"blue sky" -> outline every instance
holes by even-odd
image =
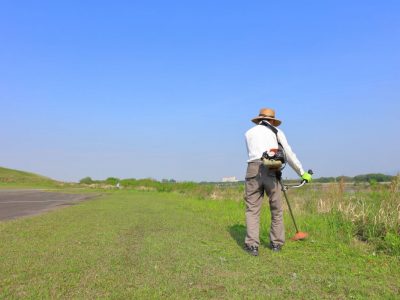
[[[72,181],[87,176],[98,179],[114,176],[122,178],[173,178],[179,180],[219,180],[224,176],[244,177],[247,156],[243,133],[252,126],[250,119],[257,115],[260,107],[272,107],[283,122],[281,126],[305,169],[313,168],[316,176],[354,175],[372,172],[394,173],[400,170],[399,114],[400,106],[400,1],[310,1],[123,1],[1,1],[0,9],[0,165],[35,172],[58,179]],[[295,177],[294,173],[286,170],[286,177]]]

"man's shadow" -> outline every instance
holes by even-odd
[[[235,225],[228,226],[228,230],[231,236],[236,242],[240,248],[243,248],[246,235],[246,226],[245,226],[242,224],[233,224]],[[264,247],[269,247],[269,243],[266,239],[261,236],[260,239],[260,244]]]

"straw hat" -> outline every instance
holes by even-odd
[[[264,108],[260,109],[260,112],[258,116],[252,119],[252,123],[253,121],[256,125],[257,124],[262,120],[265,119],[269,121],[273,126],[279,126],[281,123],[281,121],[275,118],[275,112],[273,109],[267,108]]]

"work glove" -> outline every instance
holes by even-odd
[[[312,175],[310,173],[306,172],[304,172],[304,174],[300,177],[308,183],[312,181]]]

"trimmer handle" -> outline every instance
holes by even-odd
[[[286,191],[290,188],[298,188],[304,186],[307,182],[306,180],[302,180],[300,184],[296,185],[284,185],[282,180],[280,178],[280,180],[282,187],[282,191]],[[314,174],[312,170],[310,168],[307,172],[311,175],[313,175]]]
[[[303,186],[306,182],[307,184],[307,181],[303,179],[301,182],[301,185],[297,186],[299,187]],[[306,172],[309,173],[311,175],[313,175],[314,174],[312,170],[310,169]]]

